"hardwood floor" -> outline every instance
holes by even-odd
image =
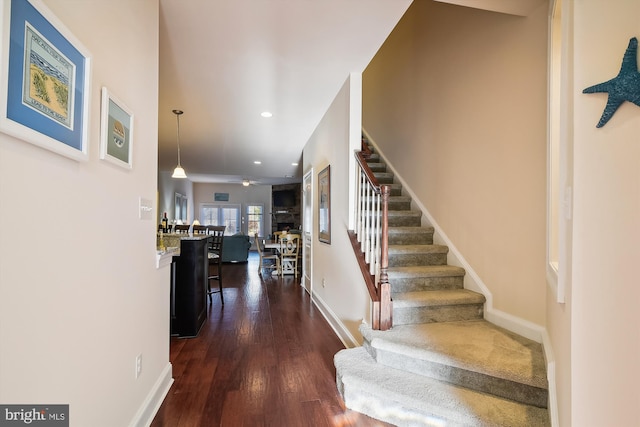
[[[196,338],[186,339],[171,338],[170,357],[175,381],[153,422],[151,427],[222,426],[364,426],[385,426],[389,425],[346,409],[336,389],[333,355],[344,347],[319,311],[310,301],[309,296],[292,276],[281,278],[263,273],[264,281],[257,273],[258,255],[251,252],[248,264],[224,264],[223,269],[225,305],[221,307],[219,295],[214,295],[208,319]]]

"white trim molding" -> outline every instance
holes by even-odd
[[[343,344],[347,348],[353,348],[361,345],[358,341],[345,326],[343,322],[331,309],[316,293],[312,293],[311,299],[314,304],[320,311]]]
[[[149,427],[174,381],[172,377],[172,366],[169,362],[165,367],[154,385],[137,412],[130,424],[130,427]]]

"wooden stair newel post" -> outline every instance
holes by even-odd
[[[389,185],[381,185],[382,201],[382,218],[380,266],[380,282],[378,287],[380,306],[380,330],[389,330],[392,326],[392,304],[390,286],[388,279],[388,206],[391,189]]]

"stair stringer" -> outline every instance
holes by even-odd
[[[548,331],[542,326],[537,324],[497,309],[493,305],[493,295],[486,285],[442,229],[428,210],[422,203],[407,183],[389,161],[387,157],[367,131],[363,127],[362,132],[385,164],[388,170],[393,173],[395,181],[401,184],[403,193],[411,197],[412,208],[421,212],[423,216],[423,225],[434,227],[433,239],[435,244],[446,245],[449,249],[447,263],[465,269],[466,273],[463,280],[464,288],[483,294],[486,299],[484,311],[484,317],[487,321],[524,337],[542,344],[546,362],[549,391],[549,413],[553,427],[558,426],[558,409],[555,378],[555,358]]]

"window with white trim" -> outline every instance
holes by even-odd
[[[232,235],[241,232],[241,228],[242,224],[241,219],[241,206],[236,204],[202,204],[200,210],[200,223],[203,225],[223,225],[226,227],[225,231],[225,235]]]

